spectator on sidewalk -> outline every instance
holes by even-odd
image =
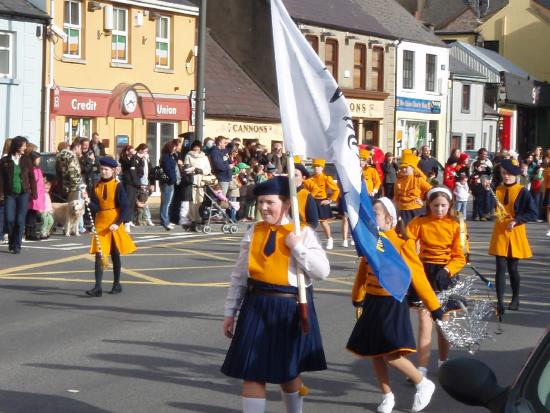
[[[192,200],[190,201],[188,217],[191,222],[191,227],[203,221],[202,220],[199,212],[199,208],[204,200],[204,191],[203,178],[207,177],[211,177],[212,172],[210,163],[208,157],[201,148],[201,144],[200,141],[195,141],[191,143],[190,149],[185,158],[184,163],[193,168]]]
[[[277,175],[286,174],[287,172],[287,164],[288,160],[286,155],[283,152],[283,145],[278,142],[273,145],[273,149],[271,153],[267,155],[267,159],[269,163],[275,166]]]
[[[232,167],[229,158],[229,152],[227,148],[227,139],[223,136],[218,136],[215,140],[215,144],[210,153],[210,160],[213,172],[225,196],[228,190],[229,184],[232,179]]]
[[[121,170],[121,179],[128,201],[127,217],[123,217],[125,225],[126,232],[131,233],[130,227],[135,225],[133,222],[136,214],[136,198],[138,190],[142,184],[139,175],[139,160],[135,155],[135,151],[133,145],[127,145],[122,148],[119,159]]]
[[[439,166],[437,160],[431,156],[431,149],[428,145],[424,145],[421,149],[421,156],[418,164],[418,168],[428,177],[429,177],[433,174],[434,177],[437,178]]]
[[[161,153],[160,166],[168,178],[168,180],[164,182],[160,182],[161,199],[160,206],[160,217],[161,225],[168,231],[174,228],[176,226],[170,222],[169,212],[172,199],[174,192],[174,186],[176,183],[176,171],[177,165],[174,157],[177,147],[173,141],[169,141],[164,146]]]

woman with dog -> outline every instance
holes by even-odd
[[[100,180],[96,185],[90,199],[86,193],[85,198],[91,210],[96,213],[95,227],[97,236],[92,238],[90,253],[95,255],[95,287],[85,293],[93,297],[102,297],[102,282],[104,262],[109,254],[112,258],[114,281],[110,294],[117,294],[122,292],[120,281],[121,267],[121,255],[129,254],[135,251],[136,247],[123,224],[129,209],[128,200],[123,184],[118,182],[114,178],[118,163],[112,157],[101,157],[100,162]]]

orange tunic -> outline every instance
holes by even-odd
[[[302,185],[305,189],[311,193],[314,198],[322,197],[322,194],[314,181],[310,179],[307,179],[303,180]]]
[[[405,240],[399,237],[394,228],[383,233],[395,247],[409,267],[411,271],[411,282],[418,295],[430,311],[436,310],[441,307],[439,302],[425,275],[423,266],[416,253],[415,245],[413,239]],[[355,302],[360,302],[364,300],[366,294],[381,296],[390,296],[390,293],[381,286],[377,278],[373,273],[366,260],[362,258],[357,272],[352,292],[352,300]]]
[[[514,205],[517,198],[523,188],[519,183],[511,186],[500,185],[496,191],[496,197],[506,209],[510,218],[502,221],[503,222],[496,221],[494,226],[489,248],[488,255],[510,257],[521,259],[531,258],[532,254],[529,244],[525,224],[518,224],[513,227],[512,232],[506,229],[508,225],[515,217],[515,210]],[[508,203],[504,202],[508,190]]]
[[[374,191],[378,192],[380,188],[381,184],[381,180],[376,168],[372,167],[373,166],[368,166],[362,170],[363,177],[365,181],[366,187],[370,196],[374,195]]]
[[[330,199],[334,202],[338,200],[339,195],[340,191],[336,183],[333,178],[323,173],[317,175],[313,175],[304,182],[311,181],[316,185],[318,189],[317,193],[313,194],[315,199]],[[328,191],[332,192],[331,193],[329,198]]]
[[[422,201],[425,197],[427,192],[431,189],[431,185],[426,180],[425,176],[416,173],[412,175],[404,175],[398,174],[397,181],[395,187],[395,194],[394,199],[399,210],[412,210],[421,208],[424,205]]]
[[[99,210],[96,215],[95,220],[95,227],[100,242],[103,255],[106,256],[111,253],[111,243],[114,239],[117,248],[121,255],[133,253],[137,249],[130,236],[126,231],[124,225],[120,225],[116,231],[110,232],[109,227],[116,223],[119,217],[119,211],[116,207],[116,190],[118,183],[113,179],[105,182],[101,181],[95,186],[95,194],[98,201]],[[96,241],[94,236],[92,236],[90,252],[92,254],[99,252]]]
[[[455,276],[466,264],[465,251],[466,245],[463,245],[464,237],[461,232],[460,223],[455,219],[448,217],[439,219],[430,215],[413,218],[407,227],[408,232],[411,239],[419,242],[420,250],[419,256],[422,262],[445,265],[451,276]]]

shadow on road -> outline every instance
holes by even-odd
[[[0,390],[0,410],[4,413],[27,413],[31,412],[52,413],[68,412],[89,413],[111,413],[110,411],[99,408],[83,402],[66,397],[43,394],[23,392]]]

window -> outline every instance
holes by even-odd
[[[333,39],[326,39],[325,44],[325,64],[326,68],[332,75],[337,82],[338,80],[338,44],[337,40]]]
[[[384,91],[384,48],[380,47],[373,47],[372,52],[371,77],[371,89],[378,91]]]
[[[435,92],[436,76],[436,55],[428,54],[426,56],[426,70],[425,89],[426,91]]]
[[[403,53],[403,89],[413,89],[414,85],[414,51],[404,50]]]
[[[366,68],[366,46],[363,44],[356,44],[354,47],[354,68],[353,83],[353,87],[357,89],[365,89],[366,85],[366,78],[365,74]]]
[[[73,142],[75,138],[80,137],[90,137],[92,132],[92,118],[74,118],[66,117],[65,122],[64,136],[65,142]]]
[[[128,28],[127,19],[128,13],[127,9],[113,8],[113,20],[112,43],[111,57],[113,62],[124,63],[128,63]]]
[[[170,18],[165,16],[161,16],[157,21],[156,34],[156,45],[155,66],[163,68],[170,68]]]
[[[483,48],[494,51],[494,52],[499,53],[499,42],[498,40],[492,41],[487,41],[487,40],[483,42]]]
[[[307,35],[306,34],[306,39],[309,43],[317,55],[318,53],[319,55],[319,41],[317,36]]]
[[[64,43],[63,50],[64,55],[77,58],[81,57],[81,3],[77,0],[64,0],[64,31],[67,36],[67,40]]]
[[[14,33],[0,32],[0,78],[14,78]]]
[[[469,135],[470,136],[466,136],[466,150],[474,150],[475,148],[475,136]]]
[[[466,84],[462,85],[462,112],[464,112],[468,113],[470,110],[470,101],[471,89],[471,85],[464,85]]]
[[[455,149],[461,149],[461,145],[462,135],[458,135],[453,134],[451,138],[451,151]]]

